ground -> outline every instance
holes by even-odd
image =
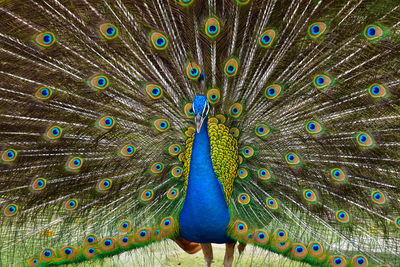
[[[100,261],[88,262],[77,265],[80,267],[87,266],[158,266],[166,266],[170,267],[175,266],[204,267],[204,262],[203,255],[201,251],[196,254],[192,255],[187,254],[172,242],[168,241],[160,244],[154,244],[148,247],[121,254],[122,255]],[[310,265],[293,261],[276,254],[251,246],[247,246],[241,258],[235,248],[235,257],[234,266],[271,267],[301,267],[299,266],[309,267]],[[214,257],[213,266],[218,267],[223,266],[223,262],[225,250],[225,245],[221,244],[213,244]]]

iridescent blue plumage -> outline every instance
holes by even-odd
[[[224,195],[222,186],[215,174],[213,168],[210,151],[210,141],[207,129],[207,122],[208,102],[205,96],[198,95],[193,102],[195,117],[205,120],[201,120],[200,131],[195,133],[190,165],[188,185],[184,204],[179,218],[180,228],[180,235],[189,241],[203,243],[223,243],[232,242],[225,232],[230,220],[230,215]]]

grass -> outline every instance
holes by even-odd
[[[103,259],[102,261],[84,262],[78,265],[79,267],[100,266],[163,266],[170,267],[175,266],[204,267],[204,262],[203,255],[201,251],[196,254],[190,255],[181,250],[174,242],[168,241],[131,251],[109,258]],[[256,267],[260,266],[267,267],[291,267],[310,266],[310,265],[293,261],[281,256],[253,246],[247,246],[240,258],[236,249],[235,252],[235,257],[234,266],[251,266]],[[214,255],[213,266],[223,266],[223,262],[225,250],[225,245],[221,244],[213,244],[213,251]]]

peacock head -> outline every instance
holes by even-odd
[[[195,121],[196,129],[197,133],[199,133],[205,118],[208,116],[208,113],[210,109],[210,105],[205,95],[196,95],[193,104],[193,108]]]

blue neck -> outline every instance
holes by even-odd
[[[184,204],[180,214],[179,222],[180,226],[180,235],[189,241],[201,243],[222,243],[233,242],[226,234],[226,229],[230,220],[230,214],[225,199],[222,186],[220,182],[215,175],[212,164],[210,153],[210,143],[207,128],[207,119],[205,119],[199,133],[195,133],[190,165],[188,184]]]

